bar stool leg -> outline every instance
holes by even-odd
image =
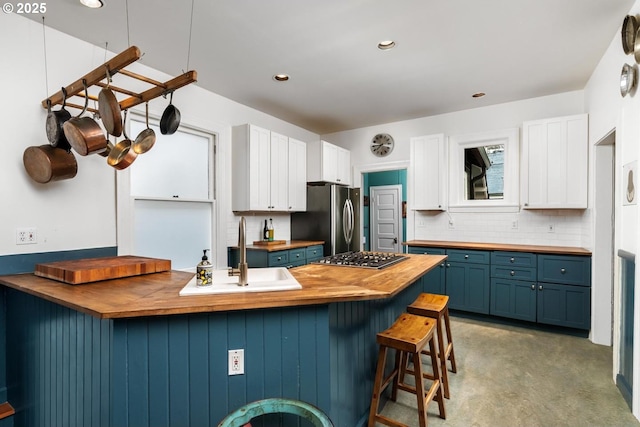
[[[425,403],[424,375],[422,367],[421,357],[419,352],[413,353],[413,361],[414,365],[416,394],[417,398],[418,415],[419,423],[420,427],[427,427],[427,409]],[[437,366],[434,366],[434,372],[438,370]]]
[[[444,344],[443,333],[442,329],[444,325],[443,324],[441,317],[438,317],[436,321],[437,334],[438,344],[438,354],[440,358],[441,374],[444,387],[444,394],[445,398],[449,399],[450,397],[448,376],[447,361],[447,348]],[[449,345],[450,341],[446,344]],[[449,336],[448,334],[448,339],[450,339]]]
[[[446,365],[444,365],[444,369],[439,370],[438,363],[438,359],[435,346],[433,338],[429,343],[431,356],[431,362],[434,367],[433,370],[435,378],[434,381],[438,381],[439,383],[436,393],[435,399],[438,403],[439,411],[439,415],[441,419],[446,419],[446,414],[445,410],[444,399],[447,395],[443,391],[443,382],[439,374],[442,370],[446,371]]]
[[[447,347],[447,351],[444,353],[449,353],[449,359],[451,363],[451,369],[453,373],[457,372],[456,364],[455,360],[454,349],[452,341],[452,335],[450,326],[449,311],[447,306],[444,311],[444,315],[446,331],[448,344]],[[445,371],[446,369],[446,363],[445,366]]]
[[[378,410],[380,400],[380,396],[383,390],[382,386],[384,379],[384,373],[387,349],[387,346],[380,346],[378,357],[378,362],[377,366],[375,379],[368,423],[368,427],[375,427],[375,420]]]

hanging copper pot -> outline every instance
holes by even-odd
[[[122,134],[123,127],[122,120],[121,109],[116,97],[109,87],[111,79],[108,68],[106,72],[107,82],[107,86],[100,91],[98,98],[98,108],[102,122],[107,132],[112,135],[118,137]]]
[[[125,169],[133,163],[137,157],[137,153],[133,150],[132,143],[123,128],[124,139],[117,143],[111,148],[107,157],[107,163],[116,169],[121,170]],[[124,116],[124,120],[126,123],[126,117],[127,113],[125,110]]]
[[[96,121],[90,117],[80,117],[86,110],[88,103],[88,90],[85,79],[83,81],[85,96],[85,103],[84,108],[79,115],[68,120],[63,126],[64,133],[72,148],[79,154],[83,156],[94,153],[100,152],[106,149],[107,145],[107,141],[102,130]]]
[[[63,103],[61,109],[56,111],[51,111],[51,103],[50,99],[47,99],[47,108],[48,112],[46,122],[46,133],[50,144],[54,147],[58,147],[66,150],[70,150],[70,145],[64,134],[63,128],[63,124],[71,118],[71,114],[65,109],[67,94],[66,90],[63,86],[62,90],[63,96]]]
[[[23,158],[23,163],[26,171],[33,180],[39,183],[47,183],[51,181],[56,181],[68,179],[75,177],[77,173],[77,162],[73,153],[58,147],[54,147],[50,145],[30,146],[24,151]]]

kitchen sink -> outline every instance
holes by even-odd
[[[213,285],[201,287],[196,286],[196,277],[194,276],[180,292],[180,296],[193,295],[224,294],[231,293],[260,292],[265,292],[300,289],[303,288],[285,267],[277,267],[273,268],[248,268],[248,286],[238,286],[239,276],[228,276],[228,269],[220,270],[213,270]]]

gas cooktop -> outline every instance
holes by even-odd
[[[341,266],[355,267],[377,269],[381,269],[406,259],[406,257],[400,254],[394,253],[372,252],[347,252],[325,257],[311,263],[318,264],[323,264]]]

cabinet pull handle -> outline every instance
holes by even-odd
[[[513,276],[515,275],[515,271],[510,271],[510,275]]]
[[[566,269],[565,268],[561,268],[560,272],[562,273],[560,274],[565,274],[566,273]]]
[[[510,258],[510,262],[513,263],[515,262],[515,260],[512,256],[512,258]]]
[[[531,286],[532,291],[533,290],[535,290],[535,286],[533,283]]]
[[[465,254],[464,257],[466,259],[470,258],[468,257],[470,256]]]
[[[539,285],[539,290],[542,291],[543,290],[543,286],[541,285]]]

